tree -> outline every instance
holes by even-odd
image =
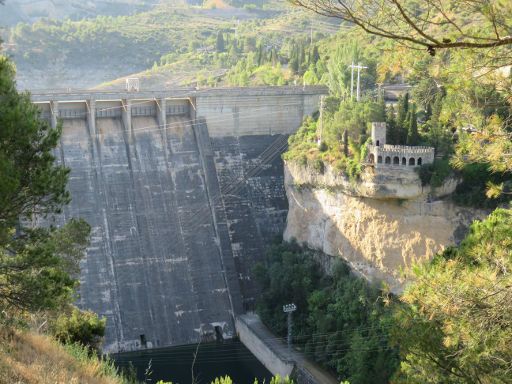
[[[399,97],[397,109],[396,124],[396,144],[405,144],[407,137],[407,118],[409,110],[409,95],[407,92],[403,97]]]
[[[225,44],[223,35],[222,31],[220,31],[217,33],[216,46],[216,52],[221,53],[225,51]]]
[[[20,94],[16,91],[14,79],[14,70],[8,59],[0,56],[0,181],[0,264],[0,313],[4,316],[20,311],[55,308],[72,299],[73,289],[77,283],[73,276],[78,272],[78,261],[83,254],[88,240],[89,226],[82,220],[72,220],[66,225],[58,229],[52,226],[36,227],[31,224],[34,219],[46,219],[50,223],[51,216],[60,212],[62,206],[69,202],[70,198],[66,188],[69,170],[56,165],[53,152],[59,141],[61,128],[51,128],[49,124],[39,119],[39,110],[31,102],[28,94]]]
[[[96,313],[89,311],[82,311],[76,307],[72,306],[67,312],[58,316],[51,326],[51,331],[57,339],[63,343],[78,343],[89,348],[91,351],[97,351],[100,347],[105,332],[106,318],[100,319]]]
[[[408,113],[407,122],[407,127],[408,127],[406,144],[409,145],[417,145],[419,141],[419,138],[417,122],[416,106],[413,102],[411,109]]]
[[[256,62],[257,66],[261,66],[265,60],[264,61],[265,57],[264,48],[261,40],[258,40],[256,47]]]
[[[315,64],[320,60],[320,56],[319,52],[318,47],[317,45],[314,45],[312,50],[311,55],[310,63]]]
[[[473,224],[469,234],[458,248],[450,248],[435,257],[433,261],[415,268],[415,282],[406,288],[402,301],[406,304],[395,307],[395,324],[393,332],[404,359],[400,376],[405,383],[512,383],[512,292],[512,209],[497,209],[487,219]]]
[[[406,45],[424,47],[432,56],[440,49],[460,49],[464,48],[487,49],[512,45],[512,36],[510,36],[510,20],[512,20],[512,4],[507,1],[435,0],[386,0],[382,1],[370,0],[355,1],[339,0],[289,0],[293,4],[306,8],[324,16],[335,17],[355,25],[367,32],[374,35],[394,40]],[[465,21],[471,19],[471,24]],[[478,28],[473,27],[478,24]]]
[[[398,138],[399,134],[397,130],[397,128],[394,108],[391,104],[387,110],[386,119],[387,127],[386,138],[386,142],[389,144],[398,144]]]
[[[302,346],[305,352],[321,364],[337,372],[339,376],[347,379],[354,384],[369,384],[388,383],[398,364],[397,353],[389,346],[387,331],[387,309],[379,299],[380,292],[364,280],[352,275],[349,267],[343,263],[335,264],[332,276],[323,275],[312,251],[300,248],[296,243],[274,245],[270,248],[265,265],[259,265],[253,273],[263,287],[262,294],[257,305],[257,310],[263,321],[279,334],[286,335],[286,318],[282,312],[282,305],[292,302],[296,304],[298,308],[294,315],[294,343]]]

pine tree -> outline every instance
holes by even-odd
[[[318,51],[318,46],[315,45],[312,50],[310,62],[311,62],[314,64],[315,64],[319,61],[320,57],[319,50]]]
[[[397,144],[397,139],[398,135],[395,116],[395,113],[393,105],[390,105],[389,109],[387,111],[386,121],[387,125],[387,133],[386,142],[389,144],[393,144],[391,145]]]
[[[290,66],[291,70],[295,73],[298,73],[299,69],[299,64],[298,49],[296,45],[294,45],[291,52],[290,61]]]
[[[386,121],[386,106],[384,98],[381,94],[378,98],[378,117],[379,121]]]
[[[407,145],[417,145],[419,141],[419,140],[417,121],[416,106],[413,102],[411,109],[408,113],[408,127],[407,142],[406,140]]]
[[[430,144],[434,146],[437,151],[440,147],[443,140],[443,129],[441,125],[440,118],[442,107],[443,95],[440,93],[438,93],[435,98],[435,100],[432,109],[432,113],[431,117],[429,121],[430,130],[428,135],[429,137]]]
[[[306,55],[304,47],[305,46],[301,43],[299,46],[299,61],[298,59],[299,65],[299,69],[301,72],[305,70],[306,59]]]
[[[222,31],[219,31],[217,35],[216,48],[216,52],[220,53],[225,51],[225,44],[223,35]]]
[[[29,95],[16,90],[13,66],[8,59],[0,56],[0,242],[0,312],[2,317],[12,311],[37,311],[47,309],[56,309],[73,299],[72,294],[77,282],[71,277],[78,272],[78,262],[86,248],[90,227],[83,221],[72,220],[58,229],[53,227],[35,227],[31,224],[33,217],[43,217],[60,213],[63,206],[71,200],[66,188],[69,170],[56,164],[54,153],[59,142],[62,129],[60,125],[55,128],[39,118],[40,110],[31,103]]]
[[[407,92],[403,97],[399,97],[398,104],[398,108],[396,121],[397,135],[396,140],[397,138],[397,144],[405,144],[407,137],[407,133],[408,129],[406,121],[407,120],[407,116],[409,109],[409,95]]]
[[[264,62],[264,50],[263,45],[261,41],[258,41],[256,48],[257,56],[256,55],[256,60],[257,66],[261,66]]]

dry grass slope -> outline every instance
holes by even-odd
[[[77,358],[72,355],[62,346],[47,336],[27,332],[15,331],[10,332],[3,330],[0,333],[0,384],[102,384],[122,384],[123,380],[111,376],[111,373],[106,372],[105,365],[100,360],[88,358],[84,355]]]

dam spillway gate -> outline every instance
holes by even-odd
[[[71,169],[69,184],[72,201],[57,222],[80,216],[92,226],[91,242],[81,266],[78,306],[107,317],[104,351],[115,352],[196,343],[202,338],[219,334],[226,338],[235,336],[234,317],[253,307],[258,291],[250,277],[253,266],[262,259],[267,244],[284,230],[288,206],[284,189],[282,153],[286,148],[288,135],[297,129],[305,116],[317,110],[319,97],[327,91],[322,87],[268,87],[200,90],[187,89],[157,92],[33,92],[32,99],[41,109],[41,116],[55,125],[62,120],[63,132],[57,153],[58,161]]]

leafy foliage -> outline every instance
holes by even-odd
[[[293,243],[289,244],[274,244],[268,253],[266,264],[258,266],[254,272],[255,276],[262,285],[263,293],[256,309],[264,322],[275,332],[280,335],[286,335],[286,319],[282,311],[282,305],[293,302],[298,308],[294,315],[294,343],[302,348],[318,362],[354,384],[363,383],[387,383],[398,363],[396,352],[389,346],[387,331],[387,310],[380,299],[380,292],[365,281],[352,275],[347,265],[341,263],[337,264],[332,276],[324,276],[311,251],[304,249]]]
[[[39,111],[31,102],[28,94],[19,94],[15,89],[13,65],[4,57],[0,57],[0,137],[0,174],[2,181],[0,185],[0,311],[2,317],[11,315],[18,311],[33,311],[56,308],[72,299],[73,290],[77,282],[72,276],[78,271],[78,262],[84,251],[88,241],[89,225],[81,220],[73,220],[59,229],[52,227],[37,227],[31,224],[32,220],[44,218],[60,212],[61,207],[69,201],[69,195],[66,189],[68,170],[55,164],[54,150],[59,140],[61,128],[52,129],[46,122],[39,119]]]
[[[512,209],[497,209],[486,220],[472,224],[470,233],[458,248],[449,248],[430,263],[415,268],[416,281],[409,286],[402,297],[403,305],[396,307],[394,336],[400,347],[404,361],[401,367],[400,381],[411,383],[512,383],[512,351],[510,347],[512,340],[512,246]]]
[[[486,189],[490,183],[494,185],[508,185],[512,180],[512,176],[508,173],[492,172],[488,163],[471,163],[465,165],[460,172],[462,178],[462,182],[457,187],[452,199],[459,205],[483,208],[495,208],[509,201],[510,199],[508,193],[500,193],[492,199],[486,193]]]
[[[360,102],[356,102],[348,100],[341,101],[333,96],[325,99],[325,107],[322,121],[306,118],[303,124],[296,133],[289,138],[289,150],[283,155],[284,160],[295,161],[302,165],[310,165],[316,172],[323,173],[326,164],[334,165],[337,171],[344,173],[352,180],[356,180],[361,172],[365,158],[365,144],[368,140],[370,122],[384,120],[385,109],[382,103],[366,99]],[[319,146],[317,143],[321,133],[322,140]],[[322,127],[320,134],[320,123]]]
[[[60,315],[55,320],[52,325],[51,330],[56,338],[63,343],[77,343],[87,347],[92,350],[99,350],[105,332],[106,318],[100,319],[97,314],[90,311],[84,311],[72,306],[68,312]]]
[[[422,165],[419,169],[419,176],[423,187],[424,186],[429,185],[435,188],[441,187],[446,178],[452,173],[452,169],[447,159],[437,159],[431,164],[426,164]]]

